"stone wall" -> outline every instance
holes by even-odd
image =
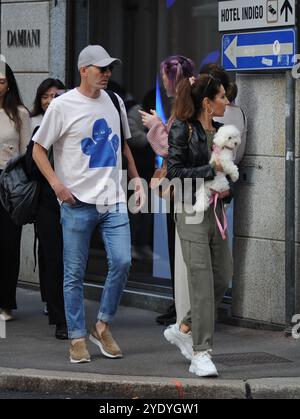
[[[25,105],[31,110],[37,88],[42,81],[49,77],[60,78],[64,83],[66,68],[66,0],[24,0],[20,1],[10,0],[1,0],[1,54],[5,56],[7,62],[14,71]],[[32,226],[27,226],[23,228],[22,241],[20,279],[28,283],[38,283],[38,270],[34,275],[34,258],[33,251],[34,235]]]
[[[233,299],[233,314],[238,317],[278,324],[285,324],[285,107],[286,83],[284,75],[238,75],[239,91],[239,103],[246,113],[249,121],[246,154],[240,169],[240,180],[236,189],[235,211],[234,248],[235,271],[234,276]],[[297,87],[296,170],[297,174],[296,191],[299,191],[299,135],[300,103],[299,98],[300,82],[297,82]],[[299,284],[299,268],[300,262],[299,241],[300,237],[299,216],[299,204],[297,203],[297,236],[296,243],[298,268],[297,272]],[[297,202],[299,198],[297,192]]]
[[[58,1],[54,0],[39,1],[35,0],[16,1],[12,0],[1,0],[1,54],[5,56],[7,62],[11,67],[15,73],[23,99],[27,107],[31,109],[38,85],[45,79],[51,76],[65,81],[66,53],[66,0],[62,0]]]

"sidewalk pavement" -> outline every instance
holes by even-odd
[[[18,302],[19,310],[15,312],[15,320],[6,324],[7,339],[0,339],[0,390],[36,391],[40,393],[67,394],[93,394],[122,395],[126,398],[245,398],[300,398],[300,340],[284,336],[283,332],[274,332],[239,328],[218,323],[215,338],[214,359],[220,375],[218,379],[201,379],[189,373],[189,363],[174,346],[169,344],[163,336],[164,327],[157,325],[154,319],[158,313],[120,306],[112,331],[124,354],[124,359],[112,360],[103,357],[96,346],[88,342],[92,362],[88,364],[72,365],[69,361],[69,341],[60,341],[54,338],[55,327],[47,324],[47,317],[42,314],[43,305],[38,292],[30,290],[18,289]],[[94,323],[98,310],[98,302],[86,300],[87,323],[89,327]]]

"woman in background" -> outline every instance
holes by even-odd
[[[30,119],[29,114],[22,102],[15,77],[11,69],[6,63],[1,60],[0,63],[0,166],[0,174],[9,160],[25,152],[30,139]],[[11,220],[9,215],[0,202],[0,264],[1,268],[0,283],[0,316],[1,320],[8,321],[13,319],[12,310],[17,309],[16,298],[16,290],[19,273],[20,263],[20,247],[22,227],[16,226]]]
[[[176,322],[180,323],[189,308],[189,302],[186,283],[186,271],[182,255],[180,243],[175,227],[173,202],[171,202],[170,211],[167,215],[168,231],[168,242],[171,274],[173,290],[173,295],[176,300],[176,309],[174,302],[169,308],[167,312],[156,319],[158,323],[168,326]],[[168,97],[173,99],[175,97],[178,84],[183,80],[194,76],[194,64],[192,60],[184,56],[176,55],[166,58],[161,64],[161,76],[166,93]],[[141,111],[142,120],[144,124],[149,130],[147,137],[150,144],[155,153],[166,159],[168,158],[168,134],[174,120],[171,116],[166,126],[161,119],[153,109],[150,113]],[[178,300],[175,298],[179,293],[183,297]],[[183,296],[181,292],[186,292],[187,295]],[[184,302],[183,307],[180,301]]]
[[[30,115],[31,117],[32,132],[38,127],[39,127],[42,121],[43,117],[49,106],[52,100],[57,96],[58,92],[63,91],[65,88],[64,84],[58,79],[48,78],[41,83],[37,90],[36,95],[34,102],[33,109]]]
[[[64,307],[63,288],[63,252],[62,231],[60,221],[60,208],[55,194],[46,180],[40,175],[40,197],[35,227],[39,245],[38,246],[39,275],[42,300],[47,303],[47,310],[49,317],[49,325],[56,325],[55,337],[58,339],[67,339],[67,331]],[[34,133],[39,127],[44,115],[53,99],[65,88],[61,80],[49,78],[42,82],[37,91],[33,110],[31,114],[32,118],[32,129]],[[48,154],[53,166],[54,166],[52,150],[50,149]]]

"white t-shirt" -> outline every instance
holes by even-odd
[[[125,193],[121,185],[122,177],[122,160],[120,122],[119,114],[107,93],[103,89],[99,98],[92,99],[81,94],[76,88],[52,101],[43,119],[42,124],[32,140],[48,150],[53,144],[55,170],[57,177],[71,192],[76,198],[85,203],[100,205],[114,205],[126,201]],[[124,102],[118,97],[120,105],[122,122],[125,140],[131,138]]]

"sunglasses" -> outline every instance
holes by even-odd
[[[114,67],[113,64],[110,64],[110,65],[102,67],[101,67],[94,65],[90,65],[87,67],[92,67],[97,68],[103,75],[108,69],[111,73],[112,72]]]

